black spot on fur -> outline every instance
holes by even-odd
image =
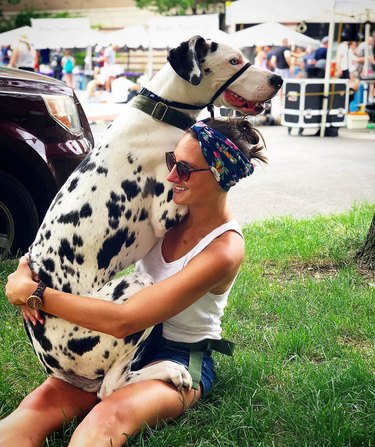
[[[147,178],[144,188],[142,193],[143,197],[147,197],[148,195],[155,196],[159,196],[164,192],[165,188],[164,184],[156,181],[156,179],[152,178]]]
[[[49,230],[47,230],[45,234],[45,237],[48,241],[51,236],[51,231]]]
[[[140,189],[137,183],[138,182],[126,180],[121,183],[121,186],[125,193],[127,200],[131,201],[133,198],[137,197],[141,190]]]
[[[55,262],[50,258],[43,260],[42,263],[45,269],[50,272],[54,272],[55,270]]]
[[[52,345],[50,341],[45,335],[45,326],[39,323],[38,322],[35,326],[33,325],[29,325],[28,328],[34,335],[35,338],[37,339],[41,346],[43,350],[47,352],[52,351]]]
[[[122,297],[125,291],[129,286],[129,283],[124,279],[117,284],[113,291],[112,296],[113,301],[117,301],[118,299]]]
[[[68,224],[72,224],[75,226],[77,226],[79,222],[79,214],[77,211],[73,211],[66,214],[62,214],[57,220],[59,223]]]
[[[102,377],[106,374],[105,373],[104,369],[97,369],[95,372],[96,375],[100,377]]]
[[[46,285],[50,287],[53,286],[52,277],[53,276],[48,273],[42,268],[40,268],[38,273],[39,277]]]
[[[74,234],[73,237],[72,242],[73,240],[73,246],[83,247],[81,246],[83,246],[83,241],[82,237],[76,234]]]
[[[69,349],[74,353],[81,356],[85,353],[92,351],[96,345],[100,342],[100,336],[97,336],[93,337],[89,337],[73,339],[69,340],[67,345],[68,349]]]
[[[77,254],[76,257],[76,262],[80,265],[82,265],[84,262],[84,256],[81,254]]]
[[[63,262],[63,259],[66,258],[72,263],[74,259],[74,252],[68,240],[64,238],[63,238],[60,243],[60,246],[58,250],[58,253],[62,262]]]
[[[140,215],[138,220],[141,221],[143,221],[147,219],[148,217],[148,212],[147,210],[143,208],[141,211]]]
[[[129,344],[130,343],[134,345],[136,345],[139,340],[142,336],[144,332],[144,330],[142,330],[126,337],[125,338],[124,340],[125,344]]]
[[[72,291],[70,283],[64,283],[62,287],[62,291],[68,293],[72,293]]]
[[[170,189],[167,194],[167,202],[168,204],[171,200],[172,202],[173,196],[173,189]]]
[[[134,162],[133,157],[132,159],[132,154],[128,154],[127,159],[129,163],[129,164],[133,164]]]
[[[120,196],[116,195],[113,191],[111,194],[111,200],[110,200],[106,202],[106,206],[108,211],[108,222],[110,226],[114,229],[118,228],[119,224],[119,220],[121,216],[121,207],[118,202],[120,201]]]
[[[125,214],[126,219],[129,220],[131,218],[132,214],[132,213],[131,209],[128,209]]]
[[[129,233],[128,227],[118,231],[112,236],[107,238],[104,242],[102,246],[97,255],[98,269],[104,269],[108,268],[112,258],[116,256],[120,251],[124,245],[128,247],[134,243],[135,237],[135,233]]]
[[[76,188],[78,183],[79,179],[77,176],[76,178],[72,179],[69,185],[68,186],[68,191],[71,192]]]
[[[104,174],[106,177],[108,173],[108,169],[107,168],[99,167],[97,169],[97,173],[100,174]]]
[[[210,51],[212,52],[216,52],[218,48],[219,44],[218,46],[218,43],[214,42],[212,42],[210,47]]]
[[[103,354],[103,357],[106,359],[110,358],[109,357],[110,353],[107,349]]]
[[[90,159],[89,157],[85,157],[78,167],[78,169],[81,173],[85,173],[85,172],[94,170],[96,168],[96,164],[94,162],[90,161]]]
[[[80,217],[83,218],[87,218],[91,216],[92,214],[92,209],[89,203],[87,203],[83,205],[80,211]]]
[[[47,354],[48,355],[43,355],[43,360],[50,368],[57,369],[61,370],[61,367],[58,361],[55,357],[52,356]]]

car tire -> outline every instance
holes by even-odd
[[[24,253],[33,241],[38,230],[39,226],[39,219],[37,210],[34,202],[30,194],[20,181],[7,173],[0,171],[0,259],[4,259],[8,255],[16,255],[20,252]]]

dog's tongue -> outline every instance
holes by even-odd
[[[233,92],[227,89],[224,93],[226,101],[233,107],[240,111],[243,115],[255,115],[263,112],[264,108],[264,104],[259,102],[256,103],[247,101]]]

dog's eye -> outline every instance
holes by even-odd
[[[239,59],[235,58],[233,58],[229,61],[231,65],[238,65],[239,63]]]

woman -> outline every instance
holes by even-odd
[[[17,68],[28,71],[34,72],[35,68],[38,64],[38,56],[37,52],[34,48],[29,42],[26,36],[21,36],[19,40],[19,44],[14,50],[11,56],[9,63],[9,67]]]
[[[73,70],[75,65],[75,60],[73,56],[71,54],[70,50],[65,50],[65,54],[63,57],[61,62],[62,64],[64,75],[64,79],[66,83],[69,87],[74,88]]]
[[[254,167],[250,159],[266,160],[260,153],[259,135],[245,119],[227,120],[209,120],[207,125],[201,122],[194,125],[181,139],[174,152],[166,154],[167,166],[170,171],[167,180],[173,184],[173,199],[175,203],[188,206],[188,213],[180,223],[169,231],[137,265],[137,269],[152,274],[156,284],[134,295],[122,305],[77,296],[47,288],[44,293],[42,310],[58,316],[79,325],[119,337],[124,337],[150,326],[163,322],[163,337],[156,331],[150,341],[155,346],[142,352],[138,368],[162,360],[169,360],[188,366],[190,351],[183,343],[194,343],[209,339],[221,340],[220,320],[227,302],[228,295],[244,257],[244,242],[239,226],[233,219],[227,203],[227,191],[242,178],[252,174]],[[205,350],[202,354],[198,389],[178,391],[172,384],[156,380],[149,380],[128,385],[99,402],[94,393],[85,392],[52,377],[26,397],[17,409],[0,423],[0,445],[39,446],[47,435],[75,417],[82,420],[72,437],[70,447],[120,446],[126,443],[129,435],[138,432],[144,424],[152,425],[176,418],[198,402],[202,396],[210,390],[214,377],[211,351]],[[27,299],[36,287],[26,261],[22,259],[16,272],[9,276],[6,293],[11,303],[24,306]],[[24,313],[34,324],[39,317],[27,308]]]

